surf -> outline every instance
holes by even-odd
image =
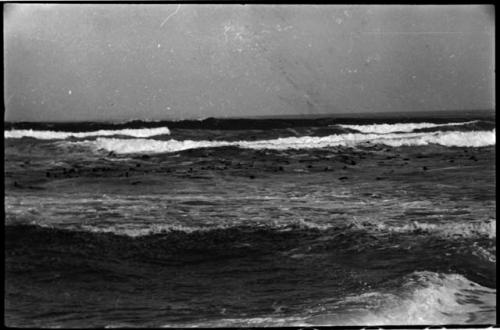
[[[394,147],[405,146],[423,146],[435,144],[450,147],[481,147],[495,145],[496,141],[495,130],[490,131],[481,131],[463,132],[453,131],[449,132],[386,134],[382,135],[378,134],[348,133],[350,134],[331,135],[322,137],[308,136],[249,141],[211,141],[177,140],[173,139],[164,141],[149,139],[98,138],[92,141],[84,141],[72,142],[70,144],[88,147],[96,151],[101,150],[118,154],[146,153],[147,154],[176,152],[190,149],[211,148],[231,146],[248,149],[256,149],[261,150],[265,149],[276,150],[299,149],[315,149],[340,146],[349,147],[354,147],[359,145],[376,144]]]

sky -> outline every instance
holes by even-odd
[[[193,119],[212,117],[278,116],[282,115],[490,109],[495,109],[495,46],[495,20],[493,6],[469,5],[307,5],[171,4],[102,4],[8,4],[4,6],[4,120],[10,121],[99,121]]]

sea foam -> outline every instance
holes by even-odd
[[[411,223],[398,226],[381,223],[373,224],[370,226],[372,230],[387,232],[386,231],[402,233],[417,232],[431,233],[450,238],[455,237],[475,237],[482,236],[492,239],[496,238],[496,220],[486,220],[484,221],[448,223],[424,223],[416,221],[412,221]]]
[[[189,149],[231,146],[250,149],[271,149],[275,150],[298,149],[312,149],[339,146],[352,147],[361,144],[381,144],[394,147],[403,146],[419,146],[433,144],[445,146],[470,147],[478,147],[496,145],[495,129],[491,131],[481,131],[459,132],[454,131],[446,132],[418,133],[388,134],[381,135],[377,134],[370,134],[354,133],[316,137],[311,136],[280,138],[268,140],[246,141],[209,141],[177,140],[173,139],[165,141],[150,139],[99,138],[93,141],[71,142],[98,150],[110,151],[120,154],[145,153],[164,153],[175,152]]]
[[[421,123],[407,123],[385,124],[361,125],[345,125],[341,124],[337,126],[356,130],[363,133],[370,133],[383,134],[397,132],[411,132],[416,129],[429,128],[441,127],[450,126],[456,126],[465,125],[473,123],[478,122],[477,120],[473,121],[463,122],[457,123],[453,123],[437,124],[425,122]]]
[[[170,134],[170,130],[166,127],[160,127],[156,128],[127,129],[115,130],[102,130],[86,132],[74,132],[52,131],[30,130],[12,130],[4,131],[4,138],[19,138],[28,137],[45,140],[65,139],[70,137],[79,138],[83,138],[97,136],[120,136],[118,135],[143,138],[154,136]]]

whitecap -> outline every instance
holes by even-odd
[[[74,132],[35,130],[10,130],[4,131],[4,138],[18,138],[29,137],[44,140],[65,139],[70,137],[79,138],[98,136],[116,136],[120,135],[140,138],[144,138],[154,136],[170,134],[170,130],[166,127],[159,127],[155,128],[128,129],[114,130],[102,130],[86,132]]]

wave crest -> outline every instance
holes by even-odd
[[[164,141],[149,139],[137,139],[99,138],[94,141],[73,142],[85,146],[100,150],[110,151],[120,154],[145,153],[161,153],[176,152],[191,149],[230,146],[251,149],[271,149],[275,150],[298,149],[313,149],[340,146],[352,147],[357,145],[376,144],[381,144],[394,147],[405,146],[420,146],[434,144],[445,146],[468,147],[478,147],[496,145],[495,130],[489,131],[457,132],[412,133],[400,134],[388,134],[381,136],[377,134],[370,134],[354,133],[316,137],[311,136],[280,138],[268,140],[246,141],[209,141],[177,140],[173,139]]]
[[[159,127],[155,128],[128,129],[114,130],[102,130],[86,132],[72,132],[31,130],[33,129],[25,130],[12,130],[4,131],[4,137],[14,139],[28,137],[44,140],[49,140],[64,139],[72,137],[77,138],[82,138],[98,136],[128,136],[140,138],[143,138],[160,135],[167,135],[171,133],[168,127]]]

